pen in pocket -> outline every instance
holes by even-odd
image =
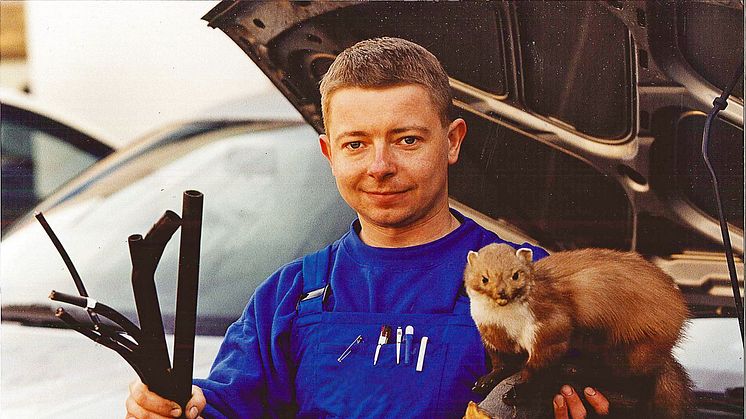
[[[404,339],[405,345],[404,364],[410,364],[410,359],[412,351],[412,343],[414,336],[413,337],[414,331],[413,326],[409,325],[405,327],[405,334]]]
[[[418,358],[416,366],[416,371],[420,372],[423,370],[424,366],[424,362],[426,349],[428,341],[428,337],[424,335],[421,339],[420,347],[418,355]]]
[[[362,342],[363,340],[362,335],[359,335],[344,351],[337,360],[337,361],[341,363],[352,351],[354,348],[354,346]]]

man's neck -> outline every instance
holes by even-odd
[[[427,218],[403,227],[387,227],[365,222],[361,217],[360,221],[361,225],[360,238],[365,244],[375,247],[392,248],[409,247],[429,243],[445,236],[459,227],[460,223],[446,206],[445,211],[440,211],[433,216]]]

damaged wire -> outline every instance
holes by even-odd
[[[202,210],[203,193],[188,190],[184,193],[183,210],[185,222],[173,211],[168,211],[153,225],[144,238],[140,234],[131,235],[128,239],[132,264],[132,284],[140,327],[109,306],[89,297],[81,279],[68,254],[40,211],[35,215],[58,251],[70,272],[80,296],[72,295],[53,290],[48,297],[52,300],[65,303],[85,309],[94,324],[80,322],[62,308],[58,308],[55,315],[72,329],[92,340],[118,353],[135,371],[143,382],[161,396],[178,402],[183,408],[191,396],[191,382],[193,370]],[[174,335],[174,368],[171,367],[155,282],[155,271],[169,241],[178,228],[182,228],[176,308],[176,329]],[[112,323],[101,323],[100,315]]]
[[[80,276],[69,255],[47,221],[42,212],[36,212],[35,217],[41,225],[57,250],[71,275],[78,292],[82,297],[88,297],[88,294]],[[99,326],[100,324],[100,319],[91,310],[87,310],[90,318],[94,325]]]

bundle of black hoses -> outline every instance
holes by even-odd
[[[726,256],[727,264],[735,302],[736,312],[739,324],[742,341],[744,344],[744,309],[740,291],[728,227],[727,221],[720,195],[719,187],[716,174],[709,159],[708,149],[711,125],[719,112],[727,107],[727,100],[738,81],[742,78],[743,68],[743,60],[739,68],[734,77],[723,91],[720,97],[716,98],[713,102],[713,107],[706,119],[703,132],[702,149],[702,153],[705,164],[709,172],[714,192],[714,196],[718,212],[720,225]]]
[[[79,296],[52,291],[50,299],[86,309],[92,323],[81,323],[62,308],[57,309],[56,316],[75,330],[94,341],[115,351],[130,364],[140,378],[151,390],[168,399],[179,403],[184,413],[186,404],[190,398],[193,366],[203,199],[203,193],[191,190],[183,193],[182,217],[168,210],[152,227],[145,237],[139,234],[131,235],[128,240],[132,265],[132,285],[140,327],[126,317],[110,307],[89,297],[79,275],[66,251],[42,214],[37,212],[36,217],[58,250],[74,280]],[[180,245],[174,341],[173,369],[170,364],[164,329],[154,278],[156,269],[167,243],[180,226],[182,230]],[[99,317],[107,318],[111,323],[103,323]]]

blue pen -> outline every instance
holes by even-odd
[[[409,365],[412,351],[413,333],[413,326],[409,325],[405,327],[405,334],[404,338],[405,346],[405,352],[404,363]]]

